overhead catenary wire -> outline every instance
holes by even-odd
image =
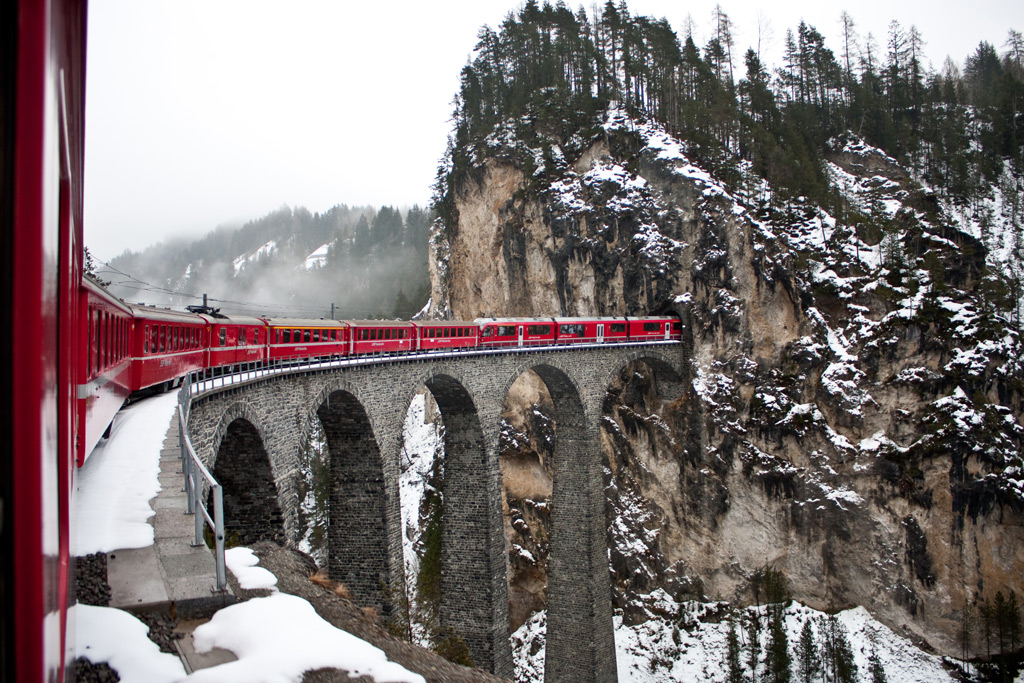
[[[308,312],[317,314],[319,318],[323,312],[330,309],[332,305],[318,306],[302,304],[251,302],[206,297],[207,302],[217,304],[222,311],[229,313],[246,314],[275,312],[286,313]],[[112,266],[106,262],[94,257],[94,260],[102,266],[95,271],[96,275],[102,276],[119,275],[126,279],[117,281],[111,280],[109,284],[125,289],[140,292],[146,292],[184,299],[203,301],[203,295],[182,291],[178,291],[148,282]],[[341,311],[371,315],[378,313],[380,309],[372,309],[346,306],[337,308]]]

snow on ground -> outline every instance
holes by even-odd
[[[277,249],[277,241],[271,240],[266,243],[250,254],[242,254],[233,260],[234,274],[236,277],[244,267],[248,264],[258,260],[261,256],[273,254]]]
[[[236,661],[197,671],[187,677],[178,657],[160,652],[158,646],[147,638],[148,627],[129,613],[118,609],[80,605],[73,608],[72,617],[77,627],[77,654],[95,663],[106,662],[117,671],[123,683],[168,683],[175,681],[218,683],[282,683],[300,680],[304,671],[320,668],[337,668],[348,672],[353,677],[366,676],[381,682],[425,683],[424,678],[387,659],[382,650],[324,621],[307,600],[287,594],[275,593],[267,598],[256,598],[219,610],[209,622],[198,627],[194,633],[196,650],[201,653],[217,648],[227,649],[236,655]],[[274,588],[278,580],[271,572],[257,566],[258,560],[248,547],[228,550],[228,564],[244,588]]]
[[[177,656],[161,652],[156,644],[147,637],[148,627],[128,612],[112,608],[79,604],[69,610],[69,618],[75,626],[77,655],[86,658],[94,663],[106,662],[119,673],[121,683],[166,683],[183,680],[186,674],[184,667]]]
[[[149,502],[161,489],[158,479],[160,454],[164,437],[177,405],[177,393],[167,393],[132,404],[121,410],[114,418],[110,438],[100,441],[77,474],[73,516],[77,523],[74,552],[76,556],[153,545],[154,531],[148,520],[155,514]]]
[[[620,683],[652,683],[668,681],[701,681],[726,682],[728,673],[727,662],[728,606],[720,603],[676,602],[661,590],[651,594],[655,613],[645,623],[624,626],[621,612],[613,618],[618,679]],[[862,606],[837,613],[837,619],[847,632],[858,671],[858,682],[870,683],[869,657],[876,653],[890,683],[953,683],[940,658],[924,652],[871,617]],[[517,683],[539,683],[543,680],[544,664],[545,612],[535,614],[513,634],[512,641]],[[784,613],[790,655],[794,656],[804,622],[810,621],[815,632],[828,616],[824,613],[793,602]],[[760,675],[765,674],[764,663],[768,636],[766,607],[736,610],[737,631],[741,644],[745,675],[749,675],[745,643],[747,635],[741,624],[751,615],[758,612],[762,621]],[[672,614],[674,618],[659,615]]]
[[[243,547],[236,547],[225,550],[225,563],[237,579],[241,588],[246,590],[265,589],[276,590],[277,580],[276,576],[268,570],[258,566],[259,559],[251,549]]]
[[[419,566],[419,557],[415,548],[424,529],[420,527],[420,508],[436,458],[441,456],[443,445],[443,428],[437,424],[439,412],[435,404],[430,421],[426,419],[427,402],[425,392],[415,396],[408,409],[403,429],[403,450],[400,456],[400,476],[399,481],[402,519],[402,534],[407,596],[415,596]],[[420,624],[413,622],[414,641],[421,645],[427,636]]]
[[[327,243],[320,246],[306,257],[304,264],[305,270],[311,270],[315,268],[320,268],[326,266],[328,253],[330,247],[330,243]]]
[[[321,619],[308,601],[292,595],[278,593],[268,597],[251,599],[219,610],[209,622],[198,627],[193,634],[197,652],[206,652],[216,647],[232,651],[239,660],[195,672],[186,680],[198,683],[234,683],[244,681],[272,683],[298,681],[304,671],[320,668],[337,668],[347,671],[351,677],[368,676],[378,681],[418,683],[425,683],[425,679],[388,660],[383,651]]]

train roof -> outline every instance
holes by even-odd
[[[126,313],[131,313],[131,306],[119,298],[114,295],[102,285],[86,273],[81,279],[81,285],[93,294],[102,298],[112,305],[122,309]]]
[[[297,327],[304,328],[308,327],[312,328],[337,327],[345,327],[349,322],[343,321],[319,318],[274,318],[266,317],[262,319],[270,325],[276,327]]]
[[[415,328],[417,324],[408,321],[390,320],[347,320],[343,322],[354,328],[367,327],[396,327]]]
[[[228,316],[220,315],[214,316],[206,314],[199,315],[211,325],[246,325],[263,326],[266,324],[263,319],[247,316]]]
[[[420,321],[415,321],[414,324],[419,327],[456,327],[473,326],[477,325],[476,321],[454,320],[422,320]]]
[[[626,316],[619,316],[615,317],[553,317],[531,318],[479,318],[474,321],[477,324],[487,324],[491,323],[506,324],[539,324],[548,322],[565,323],[600,322],[623,322],[627,320]]]
[[[200,316],[190,313],[140,304],[130,304],[129,307],[136,319],[149,320],[153,320],[183,324],[205,324],[204,319]]]

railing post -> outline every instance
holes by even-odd
[[[192,495],[190,501],[194,516],[194,523],[195,537],[192,546],[197,547],[204,545],[203,530],[205,522],[205,510],[194,500],[197,496]],[[194,493],[197,482],[192,481],[191,488]],[[192,473],[190,472],[190,478]]]
[[[223,506],[223,494],[222,485],[216,482],[213,486],[214,508],[214,524],[217,590],[224,590],[226,586],[225,545],[225,536]]]

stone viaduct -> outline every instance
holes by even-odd
[[[419,387],[426,386],[437,401],[445,427],[445,464],[440,621],[464,639],[476,664],[506,678],[514,677],[510,643],[498,444],[502,407],[513,382],[529,369],[537,373],[547,385],[556,411],[545,681],[616,681],[616,670],[599,425],[607,390],[629,363],[641,360],[651,367],[662,397],[673,399],[681,395],[685,354],[682,344],[664,343],[530,349],[401,360],[323,369],[296,369],[200,393],[192,399],[188,430],[198,455],[223,484],[229,537],[234,531],[244,543],[267,537],[294,545],[302,534],[298,526],[299,455],[316,419],[321,421],[328,445],[332,480],[328,532],[329,576],[347,585],[357,602],[388,610],[382,586],[403,586],[402,528],[398,479],[405,415]]]

